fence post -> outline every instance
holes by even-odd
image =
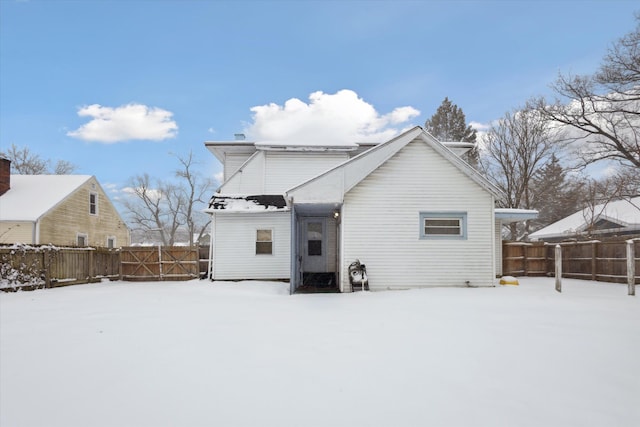
[[[159,272],[160,280],[163,280],[163,274],[162,255],[162,249],[161,245],[158,245],[158,254],[159,260],[158,258],[159,266]]]
[[[594,241],[591,244],[592,255],[591,264],[591,277],[594,282],[597,278],[597,256],[598,242]]]
[[[556,291],[561,292],[562,280],[562,251],[561,247],[558,243],[555,247],[555,287]]]
[[[627,271],[628,291],[628,295],[635,296],[635,255],[634,240],[629,240],[626,242],[627,246],[626,250],[627,260]]]
[[[88,250],[88,263],[87,267],[88,279],[88,283],[91,283],[95,275],[95,270],[96,270],[94,265],[95,261],[99,258],[94,255],[94,251],[97,251],[97,248],[92,248]]]
[[[45,276],[44,281],[45,279],[45,288],[51,288],[51,276],[50,272],[51,266],[51,254],[52,248],[48,247],[42,251],[42,259],[44,272]]]

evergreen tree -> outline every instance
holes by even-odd
[[[435,114],[425,122],[425,130],[441,141],[446,142],[467,142],[474,143],[474,148],[467,153],[467,161],[473,166],[477,165],[478,155],[476,140],[476,130],[466,123],[466,117],[462,110],[446,97],[438,108]]]
[[[584,194],[583,183],[575,179],[571,179],[555,154],[552,154],[550,160],[543,166],[535,172],[532,179],[533,207],[539,211],[539,215],[537,219],[531,221],[532,229],[536,230],[559,220],[575,212],[580,209],[582,199]]]

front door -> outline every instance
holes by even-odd
[[[327,272],[327,255],[326,218],[318,218],[312,217],[303,219],[301,238],[303,239],[301,246],[303,250],[302,259],[302,271],[305,273],[322,273]]]

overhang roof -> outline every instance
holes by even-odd
[[[500,220],[506,223],[529,220],[537,218],[539,213],[537,210],[522,209],[506,208],[496,208],[494,212],[495,212],[495,218]]]

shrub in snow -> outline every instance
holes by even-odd
[[[44,288],[46,283],[44,273],[39,261],[39,257],[29,256],[29,253],[33,253],[33,248],[29,246],[16,244],[10,247],[10,252],[1,254],[0,259],[0,289],[5,290],[33,289]]]

